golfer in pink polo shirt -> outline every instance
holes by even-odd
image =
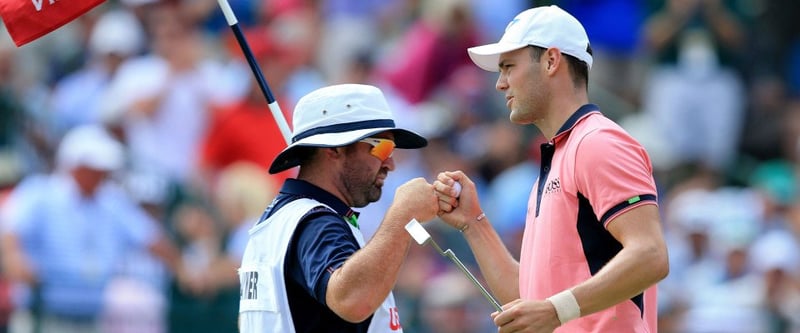
[[[620,127],[601,113],[599,107],[588,102],[587,84],[592,58],[588,37],[582,25],[572,16],[555,5],[526,10],[512,19],[499,43],[470,48],[469,53],[473,61],[482,69],[501,72],[495,87],[505,95],[512,122],[522,125],[534,124],[549,141],[541,145],[542,161],[539,179],[531,191],[519,263],[510,254],[480,207],[473,182],[460,171],[441,173],[434,185],[438,192],[444,221],[461,230],[474,253],[483,274],[496,298],[503,304],[503,311],[491,314],[500,332],[656,332],[656,283],[668,275],[668,255],[661,228],[651,162],[644,148]],[[463,187],[459,197],[454,188],[455,181]]]

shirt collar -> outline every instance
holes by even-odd
[[[572,130],[578,122],[586,116],[590,114],[595,112],[600,113],[600,110],[598,106],[594,104],[586,104],[581,106],[577,111],[572,114],[562,126],[554,137],[553,140]]]
[[[302,180],[290,178],[285,181],[280,191],[281,192],[289,195],[298,196],[315,200],[324,204],[330,207],[347,220],[354,218],[357,219],[360,213],[354,211],[344,202],[325,190],[309,182]]]

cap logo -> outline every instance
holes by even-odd
[[[506,28],[507,31],[511,26],[520,21],[520,19],[519,18],[515,18],[511,21],[510,21]]]

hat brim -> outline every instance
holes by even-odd
[[[484,70],[494,72],[499,72],[499,56],[503,53],[519,49],[528,46],[524,44],[502,43],[495,43],[468,48],[468,53],[472,61],[479,67]]]
[[[397,148],[408,149],[417,149],[427,146],[427,140],[418,134],[408,130],[390,127],[384,128],[373,128],[357,130],[341,133],[326,133],[310,136],[297,141],[286,147],[273,161],[269,169],[269,173],[274,174],[299,165],[301,156],[298,155],[299,147],[337,147],[349,145],[357,141],[375,134],[388,131],[394,133],[394,140]]]

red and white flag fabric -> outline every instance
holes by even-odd
[[[15,44],[19,47],[40,37],[60,27],[102,3],[105,0],[0,0],[0,15]]]

